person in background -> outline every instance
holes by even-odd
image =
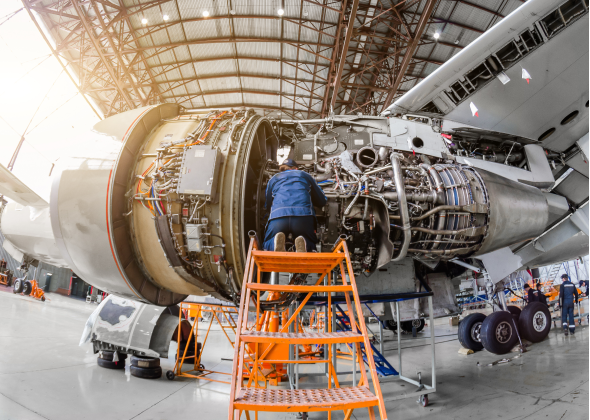
[[[525,283],[524,287],[524,291],[527,292],[527,304],[538,301],[538,291],[534,290],[528,283]]]
[[[327,203],[327,199],[323,192],[311,175],[303,171],[298,170],[297,164],[291,159],[286,159],[280,167],[280,172],[271,178],[267,186],[265,208],[270,208],[270,214],[264,238],[264,249],[272,251],[285,252],[285,240],[287,235],[292,234],[295,238],[295,247],[297,252],[310,252],[316,249],[317,239],[315,228],[316,222],[314,206],[322,207]]]
[[[537,293],[538,301],[548,306],[547,302],[547,298],[545,294],[543,292],[541,283],[537,283],[536,287],[537,289],[538,295]]]
[[[561,277],[563,281],[560,287],[559,296],[559,301],[561,309],[562,323],[565,335],[568,335],[568,326],[569,328],[569,332],[573,335],[575,334],[574,303],[578,303],[578,294],[577,289],[573,283],[570,280],[568,274],[563,274]]]
[[[580,280],[579,285],[579,289],[580,289],[582,293],[581,296],[586,297],[588,294],[588,280]]]

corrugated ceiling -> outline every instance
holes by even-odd
[[[412,0],[397,2],[370,0],[329,1],[325,0],[258,0],[254,1],[146,0],[23,0],[24,4],[60,61],[67,68],[79,90],[92,100],[100,114],[107,116],[132,108],[160,102],[175,102],[187,108],[211,108],[253,106],[297,118],[311,118],[326,114],[333,101],[335,113],[357,113],[378,114],[392,100],[411,88],[498,21],[522,4],[522,0]],[[415,50],[409,47],[418,30],[420,17],[432,1],[434,5]],[[390,95],[406,54],[411,58],[394,94]],[[340,62],[343,66],[336,97],[332,100]],[[433,38],[434,32],[441,33],[438,41]],[[354,11],[355,19],[351,26],[350,17]],[[282,6],[284,14],[279,17],[278,10]],[[351,37],[346,49],[347,33]]]

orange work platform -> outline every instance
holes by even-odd
[[[371,419],[376,419],[374,406],[378,408],[381,420],[387,418],[384,403],[358,294],[348,250],[344,240],[340,240],[331,253],[301,253],[260,251],[255,237],[251,237],[243,282],[234,348],[233,373],[230,394],[229,420],[238,420],[243,413],[250,419],[250,411],[257,412],[306,412],[326,411],[330,420],[332,411],[344,411],[345,419],[350,419],[354,409],[367,408]],[[356,360],[352,363],[360,368],[360,380],[349,387],[341,387],[333,361],[333,346],[327,346],[328,355],[326,359],[291,359],[283,352],[273,352],[273,348],[293,344],[297,355],[299,345],[335,344],[346,343],[351,346],[356,346]],[[292,389],[269,389],[262,375],[265,366],[277,364],[326,364],[327,383],[324,389],[297,389],[299,383]],[[248,311],[256,312],[256,326],[263,322],[265,314],[261,309],[261,295],[267,291],[277,294],[300,293],[303,298],[277,332],[248,330]],[[327,332],[303,332],[295,322],[300,312],[314,293],[324,293],[328,300],[326,320]],[[343,293],[352,322],[352,331],[332,331],[332,295],[336,292]],[[319,279],[313,284],[292,284],[286,285],[261,283],[262,272],[302,274],[319,274]],[[367,354],[370,376],[363,367],[361,342]],[[340,276],[334,276],[335,270],[339,270]],[[292,323],[292,329],[300,332],[288,332]]]
[[[237,308],[233,306],[220,305],[200,303],[182,302],[180,304],[177,344],[179,343],[177,348],[176,363],[173,370],[167,372],[166,376],[170,381],[177,377],[185,377],[229,384],[231,382],[218,379],[210,378],[209,375],[222,375],[231,376],[231,373],[209,370],[201,363],[202,355],[214,321],[218,323],[222,331],[230,344],[234,346],[234,341],[232,341],[236,334],[236,324],[234,318],[238,313]],[[189,317],[194,319],[188,339],[184,348],[180,346],[182,339],[183,322],[188,322],[182,317],[185,312]],[[198,341],[199,337],[199,318],[207,316],[210,316],[207,330],[202,343]],[[191,346],[191,341],[194,338],[196,354],[189,355],[187,352]],[[190,366],[192,364],[192,368],[183,370],[184,365]],[[188,362],[192,359],[192,363]]]

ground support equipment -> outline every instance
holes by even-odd
[[[298,349],[298,345],[348,343],[355,346],[358,365],[364,367],[360,347],[362,342],[367,352],[372,352],[360,304],[354,275],[345,241],[340,240],[331,253],[289,253],[260,251],[255,236],[251,236],[241,296],[236,339],[234,348],[233,373],[230,394],[229,420],[239,419],[243,411],[249,419],[249,412],[294,412],[305,413],[319,411],[326,411],[330,420],[332,411],[344,411],[346,420],[350,419],[354,409],[368,408],[371,419],[375,419],[374,407],[378,407],[381,420],[387,418],[374,360],[369,353],[370,376],[374,392],[370,388],[369,376],[364,368],[360,369],[361,379],[350,387],[341,387],[336,369],[332,361],[333,353],[332,346],[328,346],[327,359],[298,359],[298,350],[294,351],[295,359],[271,360],[266,358],[276,344],[289,344]],[[294,365],[323,363],[327,366],[328,388],[318,389],[298,389],[299,382],[290,389],[275,389],[261,388],[258,378],[258,367],[263,363],[285,363]],[[245,330],[250,302],[255,304],[257,324],[261,316],[260,298],[263,291],[287,293],[306,293],[305,297],[277,333]],[[323,292],[327,293],[328,309],[325,317],[327,332],[309,333],[287,331],[312,295]],[[333,316],[331,300],[333,292],[343,292],[349,314],[357,313],[350,332],[333,331]],[[285,285],[260,283],[262,272],[319,274],[319,280],[313,285]],[[247,349],[254,348],[253,366],[246,385],[244,387],[244,370]],[[341,270],[342,284],[336,285],[331,272],[337,268]]]
[[[424,298],[428,298],[429,315],[430,343],[431,370],[432,380],[431,385],[423,384],[420,371],[417,380],[402,375],[402,359],[401,335],[398,329],[397,339],[398,359],[397,371],[383,356],[383,328],[380,323],[379,335],[380,351],[376,351],[372,344],[373,359],[382,383],[393,381],[398,379],[418,387],[414,394],[419,397],[417,402],[424,406],[428,406],[428,394],[436,393],[436,369],[433,300],[433,293],[428,284],[421,282],[424,291],[405,293],[396,293],[384,295],[363,295],[359,296],[360,301],[367,306],[372,303],[390,303],[392,313],[396,314],[395,320],[397,325],[401,325],[399,314],[399,302],[409,300]],[[338,326],[336,322],[341,317],[343,328],[346,331],[351,322],[341,315],[348,315],[347,310],[338,310],[338,305],[345,303],[344,296],[335,296],[331,298],[332,312],[339,316],[334,316],[334,331]],[[326,313],[328,301],[326,297],[314,296],[308,300],[308,304],[312,303],[316,305],[316,313],[322,313],[319,307],[323,306]],[[337,351],[333,353],[339,358],[350,360],[357,358],[356,346],[352,346],[352,351]],[[383,398],[386,402],[413,397],[412,393],[405,393],[401,395],[389,395]],[[355,382],[357,371],[353,369],[352,374]],[[365,354],[363,360],[368,364]],[[336,356],[332,362],[336,365]],[[370,312],[375,315],[369,308]]]
[[[231,373],[208,370],[201,362],[202,356],[211,328],[216,320],[232,348],[236,335],[236,330],[237,326],[235,321],[238,314],[237,308],[233,306],[218,305],[184,302],[180,303],[178,334],[178,344],[176,362],[174,369],[167,372],[166,377],[171,380],[177,377],[185,377],[197,379],[202,379],[214,382],[230,384],[229,377],[227,381],[211,378],[208,375],[218,374],[232,377]],[[188,355],[187,352],[191,345],[191,341],[194,337],[195,343],[198,343],[199,333],[198,329],[199,321],[203,317],[209,317],[209,324],[199,350],[199,345],[195,345],[196,355]],[[183,349],[181,346],[181,324],[184,322],[183,315],[185,313],[194,320],[189,337]],[[193,361],[192,369],[183,370],[185,363],[190,367],[189,358]]]

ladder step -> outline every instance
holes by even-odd
[[[330,332],[292,333],[288,333],[256,331],[248,331],[241,334],[240,339],[245,342],[260,343],[274,343],[297,344],[320,344],[343,343],[363,342],[363,338],[362,334],[349,331]]]
[[[246,285],[249,289],[254,290],[268,291],[289,292],[301,293],[304,292],[312,292],[316,293],[321,292],[351,292],[353,287],[349,285],[329,286],[299,285],[274,285],[262,283],[247,283]]]
[[[378,405],[378,398],[366,386],[324,389],[275,389],[247,388],[241,389],[233,404],[235,409],[259,411],[263,407],[265,411],[282,412],[307,412],[333,410],[343,410],[374,406]]]
[[[260,270],[264,272],[308,273],[325,273],[330,271],[339,265],[345,258],[344,253],[301,253],[285,252],[259,251],[252,251],[252,256]]]

